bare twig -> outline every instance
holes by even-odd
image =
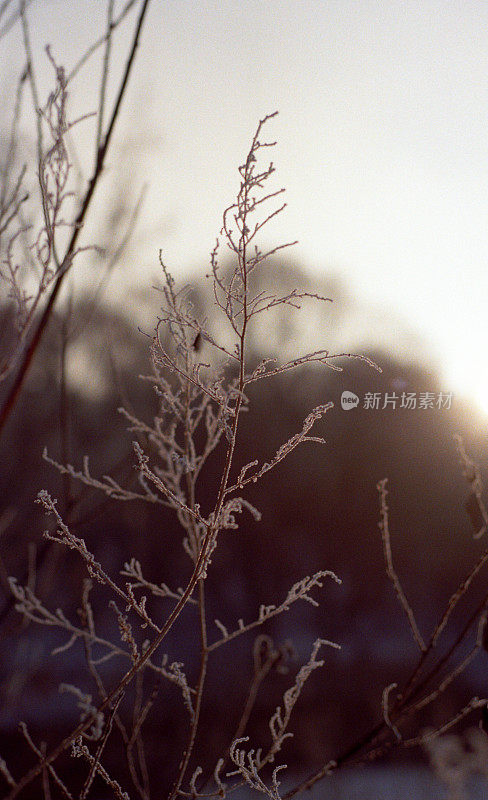
[[[40,343],[66,275],[71,267],[80,232],[86,217],[94,193],[100,179],[116,122],[118,118],[122,101],[125,95],[135,56],[143,23],[150,0],[143,0],[135,28],[132,42],[124,72],[114,104],[109,123],[97,153],[96,164],[90,180],[79,211],[72,225],[72,234],[63,256],[59,261],[59,270],[48,300],[25,352],[9,393],[0,411],[0,435],[3,430],[7,420],[14,407],[28,371]],[[34,103],[38,103],[34,95]]]
[[[394,586],[399,601],[405,612],[414,638],[418,646],[423,653],[426,649],[426,646],[418,628],[413,611],[402,588],[401,584],[393,565],[390,540],[387,498],[388,492],[386,488],[387,479],[385,478],[377,484],[377,488],[380,494],[381,510],[381,520],[379,524],[382,536],[387,573]]]

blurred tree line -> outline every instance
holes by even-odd
[[[247,622],[256,617],[261,603],[279,603],[295,581],[320,569],[331,569],[343,580],[342,586],[325,583],[318,609],[300,603],[263,629],[278,644],[291,640],[300,664],[317,636],[338,641],[343,649],[326,653],[327,666],[313,675],[294,713],[293,767],[306,770],[351,744],[380,717],[383,687],[412,671],[417,657],[408,627],[385,572],[380,532],[377,481],[388,476],[393,560],[423,632],[428,636],[449,597],[486,545],[476,540],[464,507],[467,491],[453,437],[460,433],[473,460],[486,467],[487,447],[473,425],[474,410],[454,396],[451,408],[415,409],[341,409],[341,391],[350,390],[362,399],[367,392],[446,392],[437,375],[413,363],[400,363],[381,350],[366,353],[383,369],[381,375],[360,360],[338,359],[342,372],[318,366],[252,385],[250,411],[243,416],[236,464],[270,460],[282,443],[299,430],[311,407],[333,400],[334,407],[316,428],[327,444],[305,443],[247,494],[263,516],[259,523],[244,513],[238,530],[226,532],[214,557],[208,592],[209,614],[233,629],[241,616]],[[34,587],[50,609],[62,608],[67,617],[76,617],[86,573],[78,558],[41,535],[47,523],[34,498],[45,487],[56,497],[62,518],[113,575],[132,557],[140,560],[146,579],[183,587],[189,568],[176,519],[161,506],[113,501],[52,468],[41,456],[45,447],[52,458],[80,469],[86,453],[93,477],[108,473],[124,486],[137,485],[131,434],[118,407],[149,421],[157,407],[151,382],[138,376],[150,375],[149,340],[133,323],[110,308],[84,301],[55,315],[3,439],[0,472],[2,511],[0,515],[2,675],[3,702],[0,711],[0,753],[15,763],[18,719],[25,719],[37,738],[51,743],[68,730],[75,712],[72,700],[58,693],[59,682],[72,682],[96,696],[96,689],[85,669],[81,645],[52,658],[49,652],[66,641],[66,633],[30,624],[27,630],[14,609],[6,578],[11,574]],[[252,677],[252,633],[227,646],[210,667],[209,692],[203,712],[202,729],[213,733],[203,745],[209,762],[231,741]],[[185,741],[187,723],[179,690],[167,685],[167,715],[148,718],[148,751],[161,752],[161,780],[172,780],[165,764],[173,765]],[[250,359],[256,363],[272,351],[300,353],[304,333],[291,318],[277,318],[271,328],[255,332]],[[192,645],[198,622],[187,610],[184,625],[170,632],[165,646],[171,660],[183,661],[192,683],[198,669]],[[479,665],[465,672],[450,697],[436,705],[434,724],[477,693],[486,692],[486,679]],[[251,727],[257,739],[266,736],[267,721],[291,680],[279,671],[258,700]],[[215,496],[223,451],[217,449],[200,479],[200,501],[206,514]],[[118,637],[115,616],[105,607],[103,594],[94,603],[100,630]],[[277,292],[286,288],[291,277],[298,286],[308,280],[296,270],[291,276],[275,262],[268,268]],[[212,321],[212,303],[198,284],[193,286],[194,303]],[[486,592],[486,574],[479,574],[471,605]],[[8,340],[11,314],[2,308],[3,341]],[[322,323],[305,312],[305,329]],[[210,625],[210,638],[219,632]]]

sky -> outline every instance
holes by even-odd
[[[123,177],[129,194],[146,180],[148,187],[140,222],[146,233],[130,275],[136,283],[156,273],[158,247],[177,278],[206,267],[223,215],[238,187],[237,165],[242,163],[259,118],[278,109],[279,115],[269,126],[269,138],[278,142],[273,154],[277,188],[285,186],[288,208],[263,237],[263,245],[299,239],[291,257],[318,277],[334,275],[369,313],[357,317],[357,339],[366,343],[386,335],[384,345],[394,352],[402,335],[381,321],[398,318],[398,331],[408,328],[420,339],[441,371],[444,390],[469,396],[485,414],[479,420],[488,433],[488,86],[488,4],[471,0],[402,0],[257,0],[210,2],[190,0],[153,0],[142,36],[138,59],[122,117],[110,170]],[[50,41],[58,61],[68,68],[102,30],[105,4],[100,0],[45,0],[31,6],[33,44],[41,78],[49,88],[49,72],[41,46]],[[91,93],[99,65],[95,58],[71,88],[74,112],[96,101]],[[4,41],[9,65],[21,60],[20,32],[13,28]],[[122,67],[130,29],[126,24],[114,49],[114,85]],[[121,145],[129,130],[135,149],[125,151]],[[88,122],[81,138],[90,139]],[[413,349],[412,360],[423,357]]]

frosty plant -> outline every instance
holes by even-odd
[[[260,151],[275,144],[261,141],[264,126],[275,114],[261,119],[244,163],[239,168],[240,181],[236,201],[224,211],[222,233],[211,255],[209,276],[222,325],[211,327],[195,313],[188,287],[178,290],[161,256],[164,307],[151,342],[153,373],[147,378],[155,387],[159,402],[157,414],[150,425],[123,411],[134,434],[138,487],[127,489],[110,477],[94,478],[86,458],[81,470],[44,457],[60,471],[117,501],[138,501],[163,507],[177,516],[188,566],[185,587],[176,587],[170,573],[149,581],[145,566],[128,553],[120,576],[111,575],[62,516],[54,499],[44,490],[37,499],[55,523],[45,537],[77,553],[87,570],[77,620],[60,609],[49,609],[35,592],[35,580],[23,586],[13,578],[9,579],[17,610],[28,620],[66,634],[54,653],[59,657],[71,647],[83,647],[93,696],[83,687],[63,682],[60,688],[79,709],[79,724],[52,749],[36,739],[23,722],[20,729],[37,763],[19,779],[0,757],[0,771],[11,798],[21,795],[36,780],[48,799],[54,786],[58,796],[83,800],[95,792],[94,781],[105,784],[108,795],[121,799],[161,797],[157,757],[148,753],[147,719],[153,713],[172,714],[168,688],[181,692],[181,711],[188,729],[181,755],[171,767],[173,779],[168,798],[223,797],[245,784],[275,800],[279,800],[286,755],[282,747],[293,734],[294,710],[311,674],[325,664],[328,648],[339,646],[323,638],[317,639],[274,710],[269,708],[269,735],[260,748],[249,739],[250,722],[260,688],[274,670],[285,670],[291,645],[276,646],[262,627],[301,599],[317,606],[317,592],[326,580],[341,581],[328,569],[300,579],[275,604],[262,604],[252,620],[210,619],[206,597],[207,581],[213,579],[213,559],[223,533],[238,528],[242,520],[255,524],[261,515],[245,496],[248,484],[257,482],[303,442],[324,443],[312,430],[332,406],[330,402],[312,409],[297,432],[264,462],[240,463],[241,413],[252,410],[249,386],[313,362],[339,370],[326,349],[311,352],[284,363],[266,358],[257,365],[248,363],[246,339],[256,317],[282,305],[298,309],[304,297],[322,302],[328,298],[295,290],[281,296],[254,289],[253,273],[266,268],[266,259],[293,242],[262,252],[258,244],[260,229],[286,207],[280,201],[283,190],[267,190],[274,166],[260,167]],[[418,732],[415,721],[418,714],[433,707],[488,644],[487,623],[488,595],[484,594],[464,616],[460,630],[452,630],[457,609],[488,562],[487,547],[447,601],[444,612],[429,635],[423,631],[395,569],[390,538],[387,479],[378,482],[381,536],[387,573],[411,633],[418,659],[409,676],[390,683],[383,689],[380,721],[344,751],[280,797],[287,800],[343,766],[367,762],[401,748],[425,747],[441,762],[442,735],[470,716],[482,715],[483,736],[488,728],[487,699],[475,697],[430,731]],[[202,710],[209,693],[208,675],[211,658],[225,659],[230,642],[254,630],[257,635],[253,648],[253,677],[233,735],[211,765],[198,746],[204,735]],[[488,515],[483,499],[481,473],[458,441],[459,455],[470,490],[466,506],[477,540],[486,532]],[[167,634],[176,626],[194,634],[193,651],[199,662],[196,678],[190,679],[189,666],[165,653]],[[214,498],[202,490],[201,476],[212,454],[221,467]],[[76,776],[68,787],[57,761],[65,754],[78,761]],[[223,269],[219,261],[221,241],[232,253],[232,267]],[[118,636],[110,638],[107,614],[117,621]],[[462,774],[471,774],[479,765],[472,758]],[[95,611],[108,599],[108,609],[101,619]],[[198,625],[189,629],[189,614]],[[165,565],[165,544],[160,562]]]
[[[276,143],[260,141],[265,124],[277,114],[270,114],[259,123],[244,163],[239,167],[240,183],[235,202],[224,211],[222,231],[209,260],[214,300],[225,325],[217,332],[211,332],[195,314],[188,289],[178,290],[162,258],[164,306],[152,343],[153,382],[159,399],[159,412],[150,425],[123,411],[139,441],[134,444],[140,488],[129,491],[108,477],[93,478],[86,459],[82,470],[47,459],[63,472],[119,501],[139,500],[173,509],[183,532],[183,547],[192,565],[185,588],[153,583],[145,578],[143,565],[129,557],[120,578],[110,576],[82,541],[69,530],[49,493],[42,491],[38,501],[55,521],[54,529],[44,535],[79,553],[88,571],[78,622],[70,621],[60,609],[49,611],[31,589],[10,580],[19,611],[39,624],[64,629],[68,637],[60,652],[80,642],[84,646],[88,668],[99,693],[96,701],[76,687],[62,686],[77,698],[81,711],[79,724],[55,749],[44,753],[23,726],[25,739],[39,761],[23,778],[15,779],[2,761],[2,772],[11,789],[9,797],[15,797],[39,775],[56,783],[67,797],[75,796],[56,771],[56,761],[65,750],[86,762],[86,779],[80,797],[87,797],[97,774],[119,798],[132,796],[103,765],[104,749],[116,728],[122,737],[133,791],[142,798],[150,798],[151,764],[146,762],[142,734],[145,719],[168,681],[180,687],[188,718],[188,737],[169,797],[196,796],[201,792],[222,796],[243,782],[277,799],[281,764],[268,774],[264,768],[275,763],[288,736],[294,708],[310,674],[325,663],[325,648],[339,645],[320,638],[313,644],[309,659],[301,668],[269,721],[270,739],[268,749],[254,749],[245,733],[259,686],[274,666],[285,663],[288,648],[278,648],[257,629],[301,599],[317,606],[315,594],[325,580],[341,581],[327,569],[297,581],[278,605],[262,605],[256,618],[247,622],[239,618],[229,629],[221,620],[208,621],[204,586],[212,571],[212,558],[223,531],[238,528],[242,513],[259,521],[259,512],[242,494],[248,484],[259,480],[304,441],[325,442],[311,431],[332,406],[331,402],[313,408],[298,431],[266,462],[236,463],[241,413],[249,409],[248,386],[315,361],[338,370],[327,350],[318,350],[284,363],[266,359],[251,369],[246,360],[246,337],[255,317],[279,306],[298,307],[305,296],[321,302],[329,299],[295,289],[281,297],[252,289],[252,272],[265,268],[267,258],[295,242],[278,245],[265,253],[258,248],[258,235],[263,227],[286,207],[279,201],[284,190],[268,191],[268,182],[275,171],[272,162],[261,168],[259,157]],[[254,680],[235,735],[215,767],[212,779],[202,773],[195,745],[204,697],[209,659],[236,638],[256,628],[258,635],[254,647]],[[189,603],[198,617],[200,664],[196,685],[190,685],[183,663],[170,661],[163,651],[165,638]],[[120,642],[111,641],[98,632],[90,598],[93,582],[112,593],[110,607],[118,622]],[[208,514],[201,509],[210,499],[199,496],[199,477],[210,455],[220,447],[221,457],[220,482]],[[116,656],[122,667],[114,686],[107,686],[102,664]],[[221,241],[231,250],[233,267],[225,271],[218,262]],[[157,690],[146,690],[145,675],[160,676]],[[213,354],[208,363],[200,361],[201,352]],[[161,598],[173,609],[161,612]]]

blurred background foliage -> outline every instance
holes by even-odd
[[[232,630],[241,616],[247,622],[256,617],[261,603],[279,603],[294,582],[320,569],[331,569],[343,580],[342,587],[327,581],[318,596],[320,608],[300,603],[264,627],[277,645],[292,640],[298,661],[289,665],[292,673],[307,656],[315,637],[329,638],[341,644],[341,651],[327,650],[325,668],[313,674],[293,715],[294,740],[285,753],[289,766],[306,772],[354,742],[380,718],[383,687],[410,674],[418,655],[384,569],[376,482],[388,476],[391,533],[394,562],[424,635],[429,635],[447,600],[487,544],[476,540],[464,507],[467,491],[453,437],[460,433],[471,457],[486,469],[487,445],[473,423],[475,411],[455,396],[449,409],[341,409],[340,394],[345,388],[363,398],[366,392],[447,392],[436,372],[415,364],[415,352],[401,363],[380,349],[365,353],[382,367],[381,375],[361,360],[338,358],[342,371],[311,367],[252,385],[249,413],[243,414],[234,471],[252,459],[269,460],[283,442],[295,433],[312,407],[332,400],[335,406],[315,428],[327,444],[305,443],[248,492],[247,498],[263,513],[260,523],[243,513],[238,530],[224,532],[212,563],[208,587],[209,621],[216,617]],[[84,298],[55,314],[4,437],[0,464],[1,512],[1,569],[2,703],[0,711],[0,751],[13,767],[19,757],[17,723],[23,718],[36,739],[54,743],[76,717],[74,699],[58,692],[60,682],[73,682],[96,697],[96,689],[86,669],[82,645],[52,657],[51,650],[65,642],[67,634],[30,624],[27,629],[14,609],[6,578],[14,574],[21,583],[29,582],[50,609],[61,607],[68,618],[76,618],[86,572],[78,557],[42,537],[47,522],[34,498],[45,487],[56,497],[63,518],[112,575],[132,556],[140,561],[147,580],[184,586],[190,565],[181,545],[181,531],[173,514],[158,506],[116,502],[60,474],[41,458],[45,446],[53,459],[81,468],[83,455],[89,455],[92,476],[110,474],[125,487],[137,483],[130,433],[119,406],[149,422],[157,407],[151,383],[138,377],[150,374],[150,327],[143,331],[112,307]],[[205,768],[227,746],[237,725],[252,676],[252,632],[217,651],[211,663],[198,752]],[[280,357],[303,353],[313,340],[317,348],[338,343],[356,306],[350,301],[337,309],[328,303],[274,317],[251,336],[250,362],[278,353]],[[186,736],[187,720],[180,692],[169,683],[162,687],[164,713],[151,714],[146,725],[147,757],[159,752],[160,780],[169,784]],[[426,718],[430,725],[441,721],[475,695],[486,693],[486,653],[482,655]],[[188,609],[165,641],[169,660],[182,661],[191,683],[199,666],[192,636],[198,636],[196,612]],[[328,296],[346,293],[335,278],[314,284],[298,266],[275,260],[266,267],[273,292],[284,293],[292,284]],[[249,728],[257,741],[266,736],[269,718],[292,678],[277,671],[261,691]],[[199,479],[199,500],[205,514],[215,498],[223,455],[222,444]],[[117,625],[102,590],[92,592],[99,634],[118,641]],[[211,297],[200,278],[191,283],[195,306],[208,320],[209,330],[218,331]],[[477,576],[473,594],[456,613],[460,623],[486,590],[486,573]],[[137,303],[157,310],[158,293],[139,289]],[[8,340],[11,317],[9,307],[1,309],[3,341]],[[115,660],[108,662],[104,672],[108,684]],[[210,638],[219,636],[217,628],[210,624]],[[446,648],[453,632],[440,640]]]

